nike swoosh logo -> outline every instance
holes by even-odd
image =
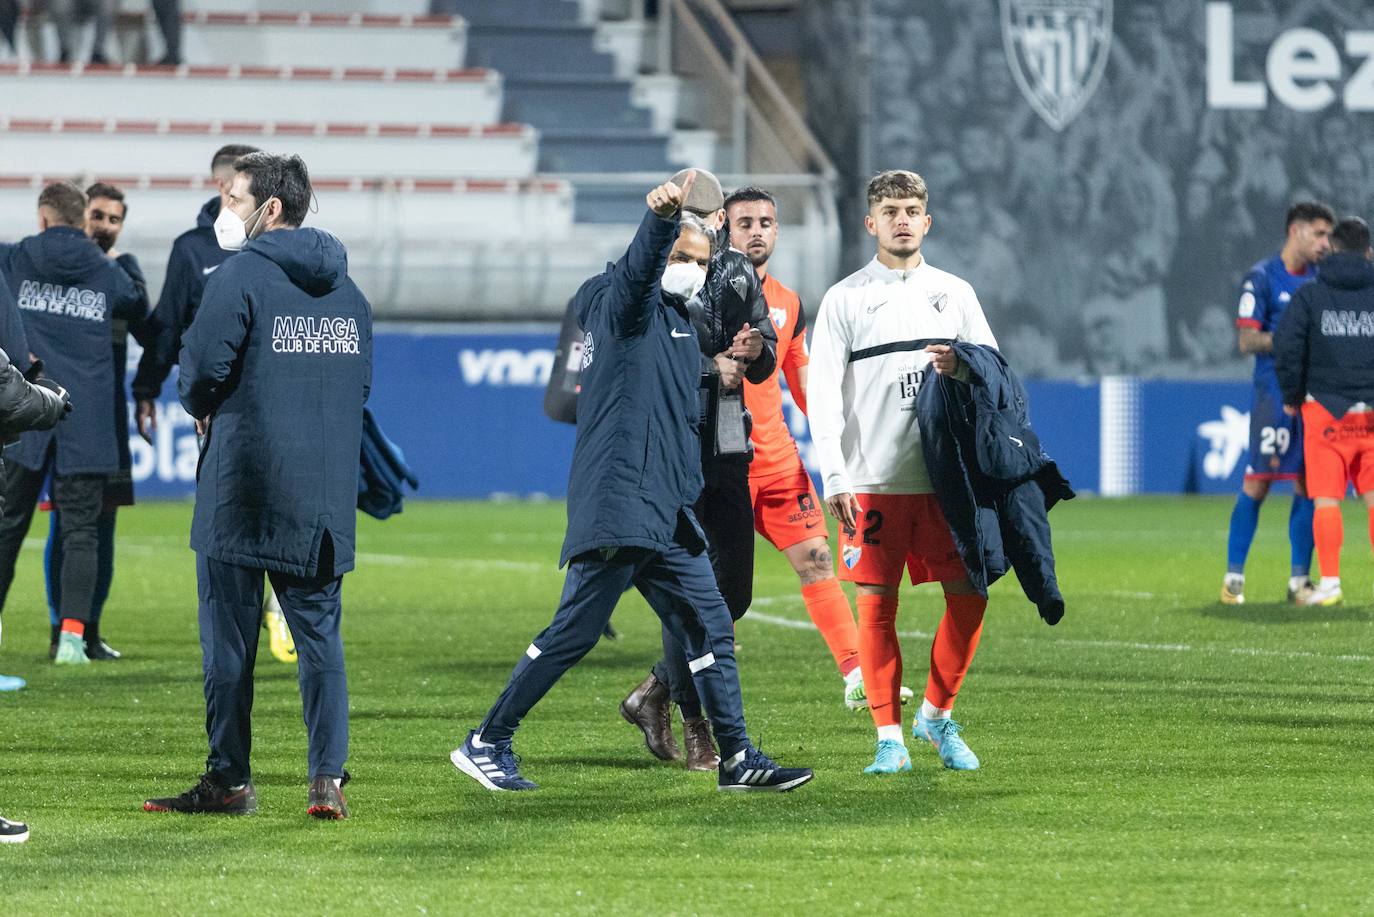
[[[885,305],[887,301],[882,302],[868,308],[867,311],[868,314],[872,314]]]
[[[818,522],[806,523],[804,527],[807,529],[810,529],[815,527],[820,523]]]
[[[1024,447],[1024,443],[1023,440],[1017,438],[1009,435],[1009,439],[1013,442],[1019,447]]]
[[[677,330],[671,330],[670,333],[671,337],[676,338],[689,338],[693,335],[689,332],[683,332],[679,333]]]
[[[209,267],[201,269],[204,276],[208,276],[220,267],[220,265],[216,265]]]

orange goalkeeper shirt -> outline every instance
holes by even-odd
[[[795,292],[779,282],[770,273],[762,281],[763,293],[777,337],[777,369],[764,381],[757,384],[744,381],[744,402],[752,416],[753,425],[751,437],[755,452],[750,468],[750,478],[760,478],[796,470],[799,455],[784,415],[779,377],[780,372],[786,376],[790,392],[798,406],[805,412],[806,402],[799,371],[810,362],[805,338],[806,316],[801,301]]]

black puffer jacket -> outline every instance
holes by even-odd
[[[710,434],[714,420],[714,399],[718,390],[718,369],[713,361],[716,355],[725,351],[745,323],[760,330],[763,337],[763,349],[759,357],[749,364],[744,374],[746,379],[756,384],[765,381],[776,369],[776,331],[771,321],[758,277],[747,256],[726,246],[714,253],[709,264],[705,284],[700,292],[688,302],[687,307],[701,350],[702,457],[704,470],[709,478],[713,462],[732,462],[747,463],[752,457],[752,442],[748,452],[718,457],[714,451],[714,439]]]
[[[1064,612],[1064,601],[1058,586],[1047,512],[1056,502],[1076,496],[1054,462],[1044,452],[1030,424],[1026,391],[999,351],[983,345],[951,343],[970,372],[967,384],[942,375],[921,387],[917,402],[923,453],[940,507],[949,525],[970,580],[981,594],[1012,567],[1023,589],[1048,624],[1057,624]]]
[[[1374,267],[1360,252],[1336,252],[1323,262],[1316,282],[1304,285],[1293,297],[1273,336],[1274,363],[1285,405],[1300,405],[1308,393],[1336,418],[1341,418],[1355,402],[1374,403]]]

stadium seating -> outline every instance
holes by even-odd
[[[209,152],[231,141],[301,155],[313,171],[322,175],[400,175],[415,178],[525,178],[534,175],[537,135],[530,127],[515,124],[455,125],[201,121],[115,121],[0,118],[0,130],[6,137],[0,148],[0,173],[17,174],[39,162],[49,174],[78,174],[96,169],[112,173],[168,175],[195,174],[207,167]],[[99,149],[98,160],[92,161],[91,149]]]
[[[186,59],[209,65],[269,65],[275,62],[290,62],[293,66],[312,67],[353,66],[353,62],[384,60],[403,62],[407,67],[441,70],[464,67],[466,31],[462,20],[453,18],[367,14],[338,14],[275,12],[214,12],[203,10],[185,15],[183,43]],[[127,17],[129,27],[146,28],[145,15]]]
[[[0,86],[6,91],[0,112],[11,118],[137,119],[150,120],[196,120],[211,111],[222,120],[254,120],[315,121],[323,113],[347,111],[351,120],[388,121],[403,103],[408,116],[418,121],[470,124],[494,124],[500,120],[501,77],[490,70],[431,70],[389,67],[308,68],[300,67],[143,67],[103,68],[20,62],[0,65]],[[396,93],[397,84],[407,87],[403,95]]]

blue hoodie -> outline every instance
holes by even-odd
[[[113,320],[141,321],[145,300],[134,280],[78,228],[59,225],[15,244],[0,245],[0,268],[15,295],[31,352],[45,363],[45,374],[69,390],[73,406],[72,415],[55,429],[25,433],[7,457],[34,471],[42,468],[52,443],[56,441],[56,475],[110,474],[119,468],[118,439],[123,435],[109,406],[116,379],[111,345]]]
[[[219,248],[213,227],[220,210],[220,197],[214,196],[201,207],[196,222],[196,227],[178,236],[173,244],[160,297],[148,323],[152,341],[145,347],[132,386],[133,397],[138,400],[156,400],[178,356],[182,337],[194,318],[209,278],[227,258],[236,253]]]
[[[183,337],[178,388],[183,406],[194,418],[212,418],[199,460],[191,548],[223,562],[302,576],[334,577],[353,569],[359,461],[364,405],[370,389],[372,341],[371,306],[347,274],[347,254],[340,240],[322,229],[302,228],[271,231],[251,242],[210,277],[196,318]]]

